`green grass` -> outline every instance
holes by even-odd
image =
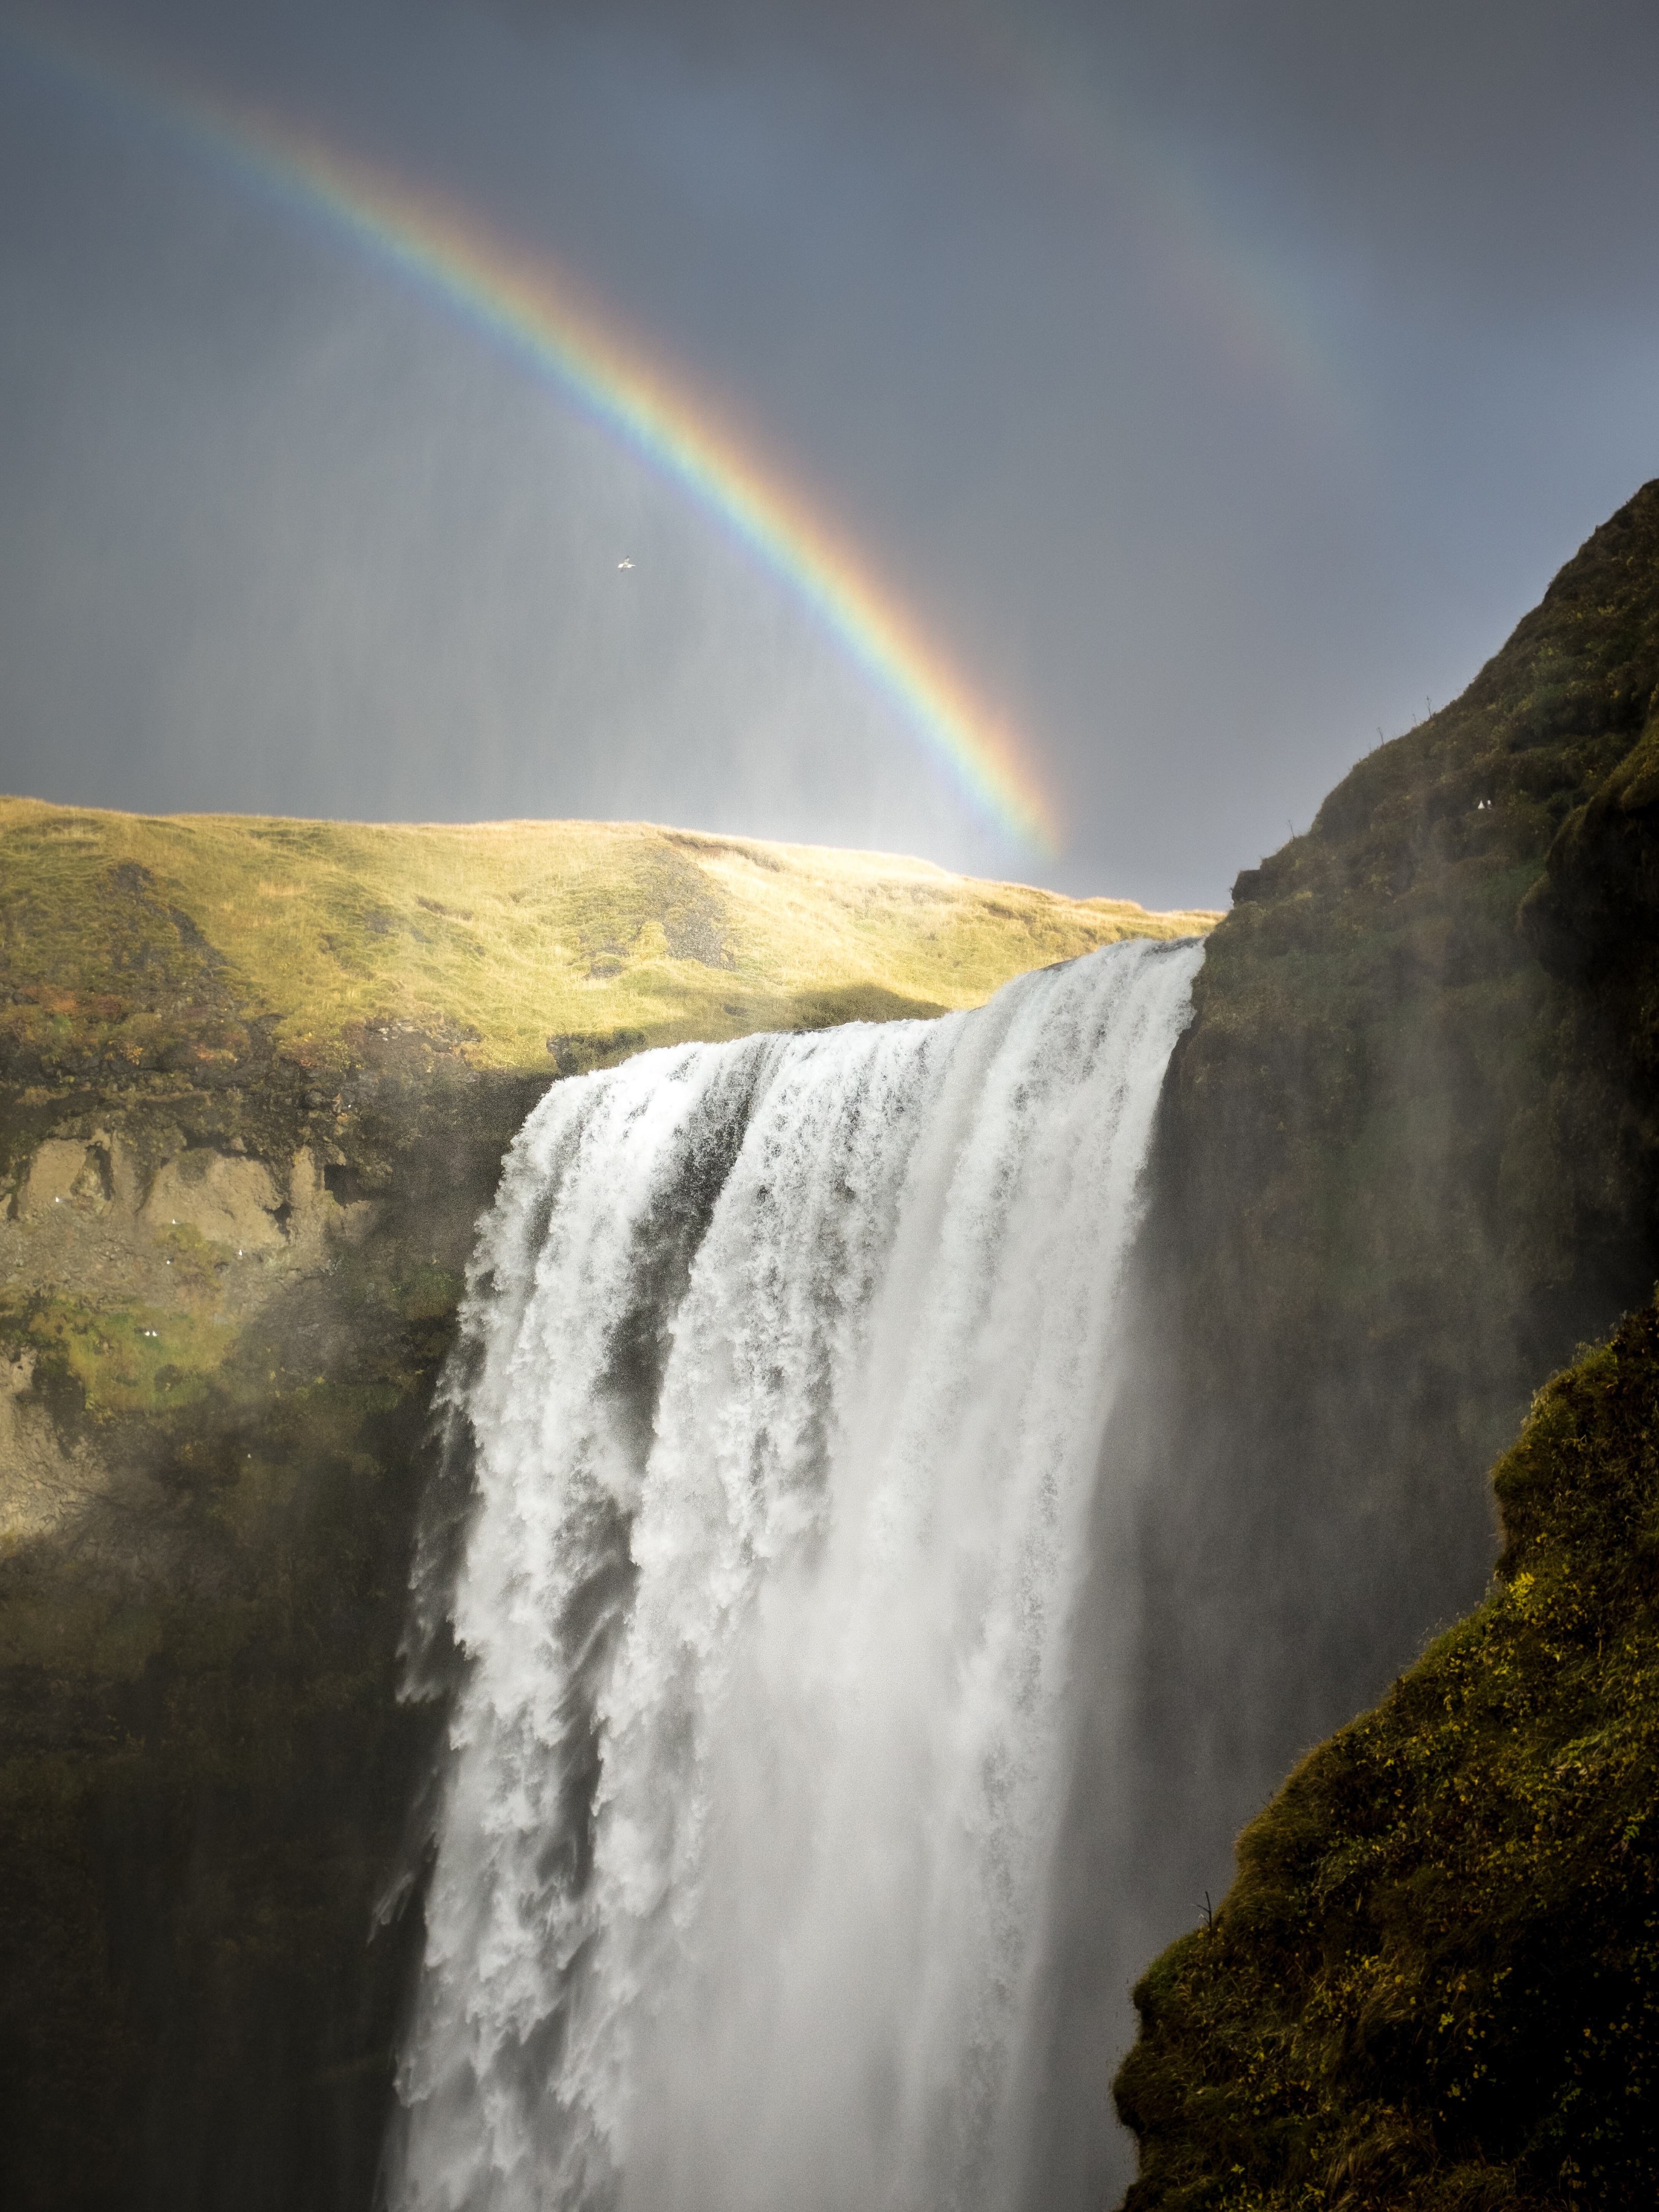
[[[1212,914],[1152,915],[1132,903],[975,881],[904,858],[695,836],[646,825],[582,823],[371,825],[233,817],[139,817],[0,799],[0,942],[15,1003],[0,1015],[15,1048],[50,1073],[93,1053],[105,1067],[142,1074],[184,1047],[198,1067],[238,1061],[263,1042],[320,1066],[351,1057],[366,1036],[414,1036],[487,1068],[586,1066],[644,1044],[973,1006],[1015,974],[1133,935],[1164,937],[1206,930]]]

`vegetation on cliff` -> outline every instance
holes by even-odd
[[[1118,2106],[1140,2138],[1142,2165],[1129,2212],[1310,2212],[1321,2206],[1364,2212],[1476,2212],[1476,2208],[1647,2207],[1659,2168],[1659,1313],[1649,1307],[1539,1394],[1519,1440],[1494,1471],[1505,1541],[1492,1595],[1400,1679],[1384,1701],[1311,1753],[1238,1841],[1238,1877],[1212,1920],[1160,1958],[1136,1990],[1142,2037],[1118,2076]]]

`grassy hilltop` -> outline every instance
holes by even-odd
[[[0,1020],[12,1048],[57,1073],[141,1073],[165,1060],[228,1065],[245,1052],[250,1031],[309,1066],[346,1064],[367,1030],[422,1036],[479,1068],[565,1073],[649,1045],[898,1016],[929,1016],[979,1004],[1014,975],[1132,936],[1168,937],[1204,931],[1213,914],[1151,915],[1133,903],[980,882],[900,857],[707,836],[641,824],[514,822],[465,825],[376,825],[235,817],[138,817],[0,798],[0,970],[12,1001]]]

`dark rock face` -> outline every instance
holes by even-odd
[[[1626,927],[1637,874],[1601,880],[1605,848],[1642,833],[1620,796],[1635,789],[1659,676],[1659,483],[1599,531],[1458,702],[1361,763],[1327,801],[1311,830],[1261,866],[1260,890],[1215,932],[1197,991],[1198,1015],[1173,1064],[1147,1249],[1147,1373],[1158,1376],[1158,1413],[1136,1405],[1164,1469],[1145,1534],[1151,1607],[1145,1649],[1148,1745],[1228,1802],[1212,1837],[1227,1834],[1296,1751],[1371,1696],[1427,1635],[1479,1596],[1496,1550],[1483,1474],[1540,1379],[1650,1292],[1658,1260],[1655,1133],[1621,1005],[1651,967],[1651,942]],[[1516,913],[1547,860],[1572,957],[1544,964]]]
[[[1237,908],[1212,937],[1194,1024],[1172,1064],[1144,1263],[1143,1338],[1116,1443],[1152,1468],[1143,1526],[1139,1751],[1133,1783],[1144,1958],[1226,1888],[1230,1838],[1302,1751],[1374,1698],[1434,1633],[1480,1598],[1498,1549],[1486,1471],[1542,1380],[1650,1297],[1659,1261],[1659,484],[1651,484],[1592,538],[1460,701],[1361,763],[1326,802],[1310,832],[1241,878]],[[1125,1986],[1133,1959],[1091,1962]]]

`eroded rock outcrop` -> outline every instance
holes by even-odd
[[[51,1133],[19,1153],[0,1205],[0,2194],[21,2207],[366,2204],[372,2191],[398,1992],[418,1913],[367,1940],[422,1773],[425,1717],[397,1703],[396,1671],[432,1378],[446,1349],[473,1219],[489,1198],[502,1150],[538,1087],[427,1054],[351,1078],[349,1102],[295,1065],[246,1090],[183,1078],[73,1089],[52,1101]],[[42,1109],[14,1091],[11,1130]]]

